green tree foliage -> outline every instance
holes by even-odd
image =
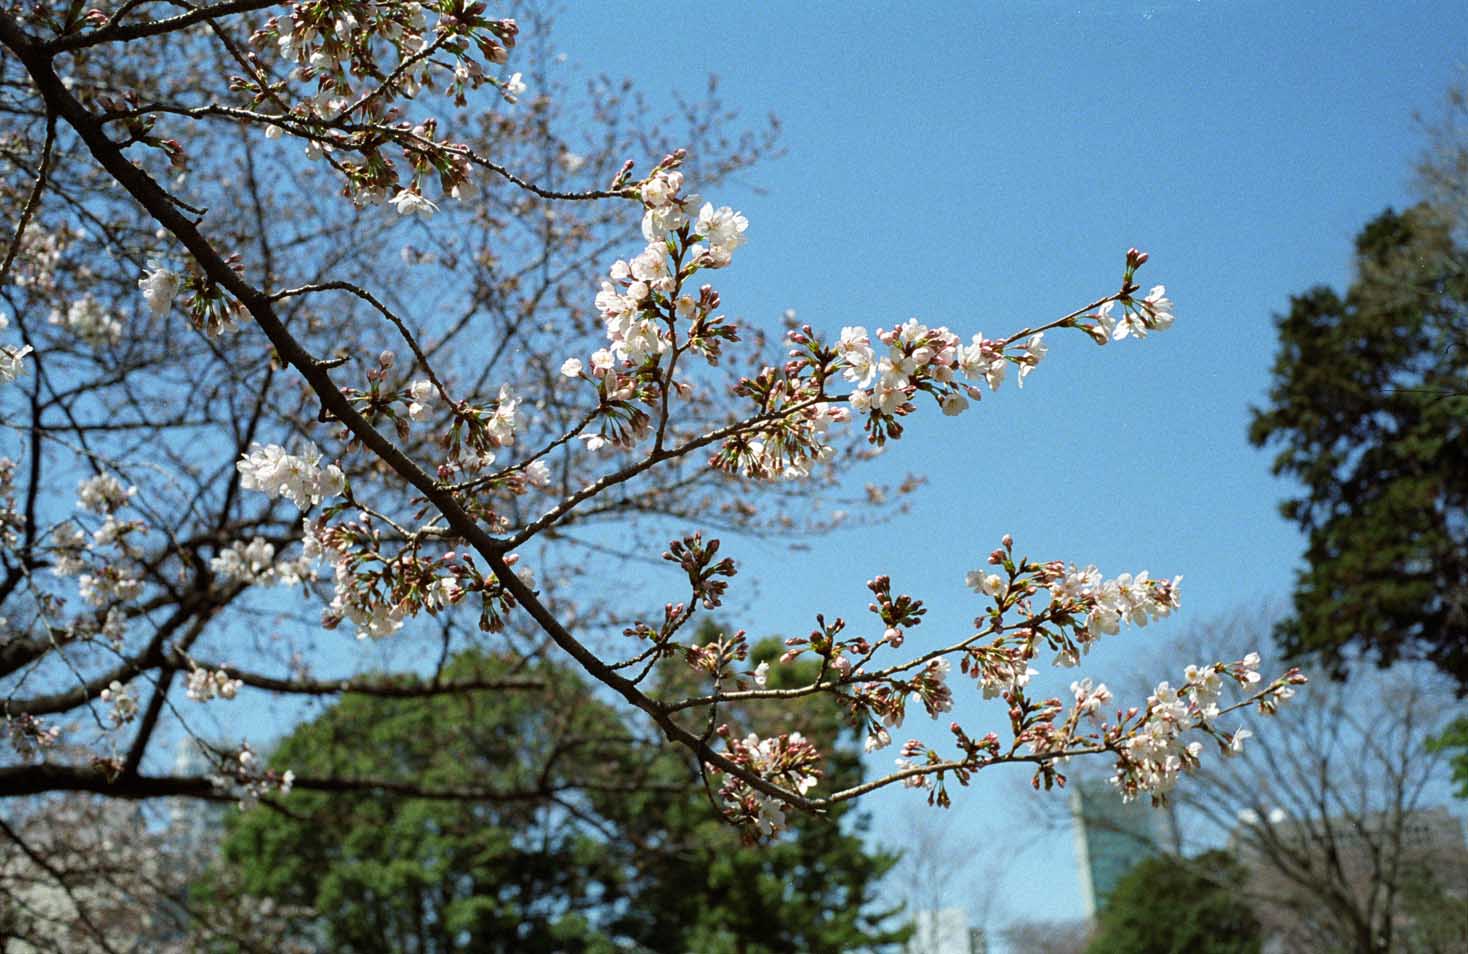
[[[1254,411],[1249,436],[1254,445],[1279,447],[1273,470],[1298,482],[1302,493],[1284,503],[1281,511],[1308,535],[1307,566],[1297,574],[1291,615],[1276,632],[1287,653],[1315,653],[1339,671],[1358,652],[1386,664],[1400,657],[1426,657],[1468,689],[1468,253],[1454,237],[1455,216],[1421,204],[1402,213],[1387,211],[1365,226],[1356,241],[1356,275],[1344,296],[1320,286],[1296,297],[1278,323],[1279,342],[1268,406]]]
[[[1468,718],[1459,718],[1452,723],[1439,735],[1428,743],[1430,751],[1441,751],[1451,753],[1453,779],[1458,797],[1468,799]]]
[[[1214,851],[1189,859],[1166,856],[1144,860],[1119,882],[1106,907],[1100,913],[1097,933],[1087,949],[1087,954],[1255,954],[1261,949],[1261,926],[1238,895],[1246,874],[1227,852]]]
[[[748,847],[711,810],[706,797],[662,797],[644,794],[626,820],[627,830],[646,842],[664,841],[673,848],[649,859],[654,867],[642,881],[643,891],[627,920],[642,943],[660,952],[706,951],[714,954],[778,954],[782,952],[836,952],[875,950],[904,939],[907,932],[884,929],[896,908],[875,903],[877,881],[895,865],[897,856],[865,849],[859,837],[867,822],[845,802],[823,818],[790,814],[790,834],[769,845]],[[805,733],[827,754],[822,788],[833,791],[862,781],[860,750],[854,743],[863,733],[851,731],[835,707],[813,708],[803,707]],[[788,688],[813,682],[819,665],[811,660],[778,665],[783,645],[773,638],[753,646],[749,663],[769,662],[768,689]],[[762,700],[725,714],[732,729],[768,735],[789,724],[789,703]],[[667,695],[687,695],[693,691],[689,670],[674,662],[661,675]],[[712,639],[716,629],[706,622],[695,644]],[[691,772],[695,767],[678,761],[676,771]]]
[[[1408,954],[1459,954],[1468,948],[1468,898],[1463,895],[1465,873],[1460,866],[1456,871],[1419,871],[1405,883],[1402,908],[1406,916],[1398,934],[1402,950]]]
[[[760,954],[881,950],[902,937],[885,927],[894,912],[875,906],[877,883],[896,858],[866,850],[859,835],[862,818],[841,808],[824,818],[796,818],[790,832],[772,844],[747,847],[711,806],[695,764],[633,733],[567,669],[544,663],[514,674],[540,680],[545,690],[409,699],[345,698],[286,738],[272,758],[276,764],[344,777],[401,778],[401,792],[297,791],[288,802],[289,815],[264,808],[243,814],[225,840],[225,862],[242,870],[246,891],[281,903],[313,906],[319,914],[324,951],[422,954],[649,951]],[[850,784],[861,779],[860,758],[833,710],[817,729],[829,753],[827,783]],[[444,676],[459,679],[504,675],[505,664],[478,652],[455,657]],[[775,729],[778,704],[723,714],[739,729]],[[774,665],[769,683],[811,678]],[[458,798],[414,798],[418,788],[460,793]],[[758,646],[754,661],[779,654],[779,643]],[[669,664],[662,681],[682,680],[681,664]]]

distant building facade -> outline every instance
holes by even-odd
[[[987,954],[988,949],[986,937],[982,929],[969,927],[967,912],[957,908],[943,908],[936,910],[917,911],[914,915],[914,932],[904,949],[904,954]]]
[[[1435,921],[1431,932],[1457,938],[1444,949],[1434,944],[1425,949],[1468,950],[1468,910],[1461,905],[1468,897],[1468,848],[1462,820],[1442,807],[1423,810],[1294,820],[1278,809],[1262,817],[1253,811],[1241,813],[1239,825],[1231,835],[1230,846],[1248,873],[1247,891],[1265,933],[1264,954],[1314,954],[1341,924],[1339,913],[1325,909],[1318,894],[1325,889],[1356,912],[1385,911],[1383,895],[1389,885],[1399,901],[1421,875],[1430,877],[1434,890],[1444,891],[1457,905],[1431,905],[1425,914]],[[1400,902],[1390,926],[1397,941],[1428,929]],[[1384,921],[1371,920],[1384,934]],[[1305,883],[1325,886],[1306,891]]]
[[[1099,910],[1104,907],[1119,881],[1138,863],[1158,853],[1163,816],[1143,800],[1124,802],[1112,786],[1103,779],[1080,779],[1071,784],[1070,795],[1078,867],[1087,920],[1094,920]]]

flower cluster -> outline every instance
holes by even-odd
[[[595,301],[605,326],[612,357],[638,366],[670,349],[671,333],[664,330],[659,304],[676,289],[676,282],[669,270],[666,245],[659,241],[650,244],[630,262],[619,260],[609,270],[610,281],[604,281]]]
[[[511,391],[509,385],[501,385],[496,406],[481,423],[489,439],[499,446],[510,446],[514,444],[518,410],[520,402]]]
[[[152,313],[156,316],[164,315],[169,311],[181,287],[182,279],[179,274],[155,262],[149,262],[149,266],[143,277],[137,283]]]
[[[449,550],[435,557],[424,554],[415,545],[393,551],[367,520],[327,527],[324,516],[314,527],[308,527],[304,553],[313,559],[319,554],[331,562],[335,572],[335,595],[322,614],[323,626],[332,630],[345,621],[352,623],[358,639],[380,639],[396,633],[407,620],[425,611],[433,615],[472,596],[478,596],[479,626],[483,631],[497,631],[504,626],[504,613],[515,605],[512,597],[495,576],[479,572],[471,553]],[[528,585],[533,586],[533,576],[523,567],[515,572]],[[512,567],[519,563],[518,554],[509,554],[505,562]]]
[[[800,417],[808,407],[834,400],[826,389],[831,379],[843,379],[855,387],[844,398],[852,413],[863,415],[868,441],[878,446],[903,434],[898,418],[913,412],[918,393],[927,393],[948,416],[960,414],[982,395],[980,383],[995,391],[1003,383],[1011,366],[1016,368],[1019,385],[1049,353],[1044,333],[1051,328],[1079,328],[1101,341],[1111,340],[1111,333],[1083,319],[1102,321],[1119,302],[1129,323],[1124,331],[1113,328],[1118,338],[1166,328],[1173,322],[1172,305],[1159,285],[1143,300],[1133,298],[1135,270],[1146,261],[1146,254],[1130,249],[1121,291],[1103,300],[1100,312],[1085,317],[1081,311],[1002,339],[988,339],[978,332],[966,345],[947,327],[930,327],[914,318],[899,326],[869,334],[864,326],[846,326],[829,346],[807,325],[789,333],[790,359],[781,369],[766,368],[757,376],[743,380],[735,392],[750,399],[759,409],[748,430],[728,438],[714,466],[750,477],[766,479],[809,474],[809,464],[827,455],[824,435],[808,435],[810,440],[779,439],[781,466],[771,466],[765,455],[750,452],[756,440],[762,450],[770,444],[767,435],[778,433],[785,417]]]
[[[258,490],[272,496],[285,496],[303,510],[318,503],[324,498],[341,494],[345,488],[345,475],[336,464],[321,465],[322,455],[314,443],[307,442],[298,454],[290,454],[282,446],[275,444],[262,445],[255,443],[236,465],[244,488]]]
[[[715,208],[711,203],[705,203],[701,206],[693,231],[708,244],[706,251],[695,245],[689,253],[693,260],[706,267],[718,268],[727,266],[732,259],[732,253],[744,244],[748,223],[745,216],[728,206]]]
[[[970,655],[971,670],[977,673],[983,699],[998,698],[1025,688],[1039,671],[1029,664],[1034,656],[1028,650],[1028,646],[1022,644],[1017,646],[993,646]]]
[[[136,496],[136,488],[126,486],[111,474],[105,472],[79,482],[76,508],[103,516],[102,523],[89,536],[77,520],[65,520],[55,525],[48,534],[47,546],[51,556],[51,571],[57,577],[76,577],[79,594],[92,607],[109,607],[101,631],[116,643],[122,633],[125,617],[116,604],[136,599],[143,590],[143,568],[139,561],[142,551],[139,539],[147,529],[142,521],[122,519],[118,512]],[[83,622],[79,632],[89,635],[96,630],[95,623]]]
[[[1143,339],[1149,331],[1164,331],[1174,323],[1173,304],[1165,295],[1165,286],[1159,284],[1151,288],[1147,295],[1141,300],[1126,299],[1123,303],[1123,313],[1119,318],[1112,315],[1117,301],[1106,301],[1092,317],[1096,320],[1100,333],[1093,336],[1103,345],[1107,340],[1118,341],[1130,336]]]
[[[453,419],[446,441],[446,458],[439,468],[439,476],[446,480],[456,473],[479,474],[495,463],[500,448],[514,445],[520,421],[520,399],[515,396],[509,385],[501,385],[494,405],[471,405],[465,401],[453,406]],[[409,389],[408,406],[410,418],[416,404],[420,415],[430,414],[435,393],[419,386],[424,382],[417,382]]]
[[[130,569],[114,566],[103,566],[94,574],[88,573],[80,574],[77,579],[78,590],[82,598],[92,606],[103,607],[118,602],[125,602],[135,598],[142,592],[142,582]]]
[[[210,782],[217,792],[227,792],[232,790],[237,794],[239,807],[243,810],[255,806],[263,796],[274,793],[288,795],[294,785],[295,773],[291,770],[281,771],[260,767],[258,756],[248,742],[242,742],[237,752],[227,758],[220,758],[216,765],[216,772],[210,776]]]
[[[1237,753],[1251,733],[1246,728],[1227,732],[1218,729],[1214,722],[1226,710],[1217,705],[1224,685],[1230,682],[1249,692],[1260,681],[1258,653],[1251,653],[1237,663],[1187,667],[1184,685],[1174,689],[1168,681],[1157,685],[1132,732],[1118,742],[1116,771],[1111,780],[1126,800],[1145,793],[1160,802],[1174,788],[1182,774],[1197,768],[1204,745],[1198,741],[1184,742],[1185,733],[1198,729],[1216,738],[1224,755]],[[1293,687],[1306,681],[1298,670],[1292,670],[1253,697],[1262,711],[1272,712],[1282,700],[1293,696]]]
[[[23,374],[25,369],[24,358],[34,351],[31,345],[13,346],[0,346],[0,383],[6,383],[14,381]],[[0,330],[7,328],[9,324],[9,319],[4,313],[0,313]]]
[[[819,766],[821,759],[819,751],[798,732],[765,738],[752,734],[742,739],[733,738],[728,726],[719,726],[719,733],[726,738],[728,759],[759,776],[804,796],[818,783],[821,773]],[[744,780],[729,773],[720,789],[726,818],[765,837],[770,837],[786,825],[782,804],[778,799],[751,786]],[[710,765],[710,771],[718,775],[718,769]]]
[[[15,287],[39,296],[54,294],[58,289],[58,277],[66,273],[61,267],[64,253],[73,242],[84,239],[87,234],[79,228],[43,228],[40,222],[33,220],[22,234],[19,248],[12,264],[9,280]],[[6,325],[0,315],[0,329]]]
[[[288,13],[270,18],[251,40],[260,50],[272,49],[289,68],[289,80],[314,90],[281,114],[257,116],[268,137],[277,138],[283,129],[305,140],[308,159],[336,153],[332,164],[348,178],[347,193],[357,200],[388,199],[400,213],[431,214],[438,207],[423,195],[423,179],[436,174],[445,194],[463,199],[474,194],[464,147],[436,140],[432,118],[418,125],[398,121],[401,100],[410,99],[424,89],[439,89],[461,107],[466,103],[466,92],[488,83],[497,86],[507,101],[514,102],[527,88],[519,72],[497,80],[486,71],[485,64],[504,65],[519,30],[514,20],[487,18],[482,4],[437,5],[405,0],[380,0],[371,4],[293,3]],[[285,88],[262,71],[234,80],[239,89],[283,108]],[[402,188],[395,166],[383,147],[395,144],[412,169],[411,184]],[[344,157],[359,152],[360,161]]]
[[[678,329],[681,322],[689,327],[683,342],[711,358],[717,357],[716,338],[732,339],[728,332],[713,332],[723,318],[710,318],[710,311],[717,306],[717,295],[706,285],[697,297],[681,293],[683,282],[697,269],[726,267],[746,238],[748,219],[728,206],[716,207],[695,194],[683,195],[684,175],[675,169],[684,159],[682,150],[665,158],[637,188],[644,208],[642,231],[648,245],[634,258],[614,262],[594,301],[605,326],[609,347],[591,356],[591,373],[606,382],[618,362],[638,368],[661,357],[679,344]],[[633,393],[626,383],[613,380],[604,385],[609,392],[624,392],[617,400],[628,400]],[[579,377],[584,365],[576,358],[563,363],[562,373],[569,377]]]
[[[192,668],[188,677],[186,694],[189,699],[200,702],[206,702],[216,697],[226,700],[233,700],[243,684],[240,680],[232,677],[223,669],[211,671],[197,666]]]
[[[65,312],[53,310],[48,320],[51,324],[61,326],[84,342],[95,347],[116,344],[122,333],[122,322],[107,313],[101,303],[89,294],[71,302]]]
[[[1105,684],[1093,685],[1093,681],[1088,677],[1071,683],[1070,690],[1073,695],[1075,711],[1081,716],[1098,725],[1103,721],[1102,707],[1111,701],[1113,696]]]
[[[1111,580],[1104,580],[1094,564],[1082,569],[1072,565],[1056,578],[1050,576],[1057,571],[1052,567],[1041,577],[1049,580],[1048,585],[1052,598],[1071,609],[1086,612],[1086,630],[1091,638],[1119,633],[1122,622],[1144,627],[1149,621],[1166,617],[1178,606],[1178,589],[1182,576],[1175,577],[1171,580],[1153,580],[1145,570],[1135,574],[1124,573]]]
[[[81,481],[78,486],[77,497],[77,507],[98,514],[112,514],[136,496],[137,491],[135,487],[126,487],[115,477],[107,472]]]
[[[880,352],[863,326],[843,327],[836,348],[841,376],[857,386],[847,397],[854,412],[888,418],[911,411],[909,403],[920,390],[932,394],[945,415],[958,415],[970,406],[968,398],[979,399],[982,395],[976,383],[983,382],[992,392],[1002,385],[1010,365],[1018,367],[1017,380],[1020,384],[1047,354],[1043,331],[1029,335],[1014,351],[1009,351],[1012,341],[987,339],[980,333],[973,334],[968,345],[946,327],[930,328],[914,318],[893,329],[878,329],[875,338],[884,348]],[[960,374],[967,384],[959,383]]]
[[[138,704],[127,687],[117,680],[113,680],[106,689],[101,690],[100,697],[102,701],[111,705],[110,719],[114,726],[120,726],[131,721],[136,717],[138,710]]]
[[[950,661],[941,657],[929,661],[912,681],[912,692],[919,698],[930,717],[937,718],[940,714],[950,711],[954,705],[952,692],[946,681],[951,669]]]
[[[922,766],[925,762],[917,758],[929,751],[919,740],[908,740],[900,750],[901,755],[894,760],[894,767],[899,774]],[[914,773],[903,776],[902,783],[905,788],[924,789],[931,789],[935,783],[929,774]]]
[[[17,346],[0,346],[0,383],[11,383],[24,374],[25,369],[24,358],[33,352],[33,347],[29,345]]]
[[[433,382],[427,379],[420,379],[413,382],[409,388],[409,395],[408,414],[410,419],[416,422],[421,422],[429,418],[438,395]]]
[[[275,546],[259,536],[247,544],[237,541],[210,560],[211,571],[223,581],[238,581],[253,585],[277,585],[293,586],[306,579],[315,579],[314,567],[320,556],[319,548],[314,546],[314,539],[308,535],[302,555],[295,560],[277,562]]]
[[[792,393],[785,390],[782,382],[774,382],[769,393],[772,399],[793,410],[783,414],[753,434],[730,437],[714,460],[715,466],[738,472],[744,476],[762,480],[787,480],[808,478],[813,467],[834,458],[836,450],[828,441],[830,425],[846,423],[851,419],[851,409],[836,403],[808,400],[810,393]]]
[[[238,580],[251,583],[261,582],[273,576],[275,547],[263,538],[257,537],[247,544],[236,541],[227,549],[223,550],[210,561],[210,569],[220,578],[227,581]]]
[[[16,462],[9,457],[0,457],[0,543],[8,547],[17,547],[21,539],[21,533],[28,524],[27,518],[19,507],[15,492],[14,481]]]
[[[5,734],[19,757],[24,761],[28,761],[47,749],[54,747],[60,738],[60,728],[46,725],[39,719],[27,713],[14,716],[6,715],[4,719]]]
[[[336,625],[344,619],[353,623],[358,639],[382,639],[400,630],[409,614],[410,607],[403,603],[371,598],[357,584],[358,578],[347,561],[336,562],[335,595],[323,615],[323,623],[329,627]],[[435,586],[425,590],[425,597],[443,603],[445,594]]]

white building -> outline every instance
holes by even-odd
[[[914,914],[915,931],[904,949],[904,954],[987,954],[987,943],[982,929],[969,927],[967,914],[960,908],[944,908],[936,910],[919,911]]]

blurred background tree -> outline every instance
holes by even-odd
[[[286,737],[272,758],[342,780],[342,791],[297,792],[282,810],[249,812],[235,818],[223,847],[224,864],[240,871],[245,892],[319,912],[325,950],[348,952],[606,952],[630,950],[719,954],[832,953],[889,949],[904,937],[877,886],[897,858],[863,844],[864,818],[844,805],[823,817],[792,817],[792,831],[767,846],[750,846],[710,808],[698,768],[689,759],[640,739],[568,669],[544,662],[517,667],[505,660],[470,651],[457,655],[445,672],[453,680],[514,675],[543,682],[542,692],[486,692],[427,698],[345,698]],[[861,781],[860,749],[833,706],[811,728],[832,754],[826,768],[843,787]],[[740,733],[780,725],[782,702],[766,701],[721,714]],[[812,678],[805,664],[771,668],[771,687]],[[402,784],[352,792],[353,777],[399,779]],[[756,645],[753,662],[773,661],[784,646],[771,639]],[[669,692],[687,677],[677,661],[658,676]],[[717,626],[706,620],[699,640],[713,639]]]
[[[1161,856],[1143,861],[1121,880],[1099,917],[1098,933],[1085,950],[1090,954],[1259,954],[1262,936],[1260,924],[1234,886],[1246,880],[1246,871],[1227,851],[1211,851],[1192,858]]]
[[[1283,648],[1291,655],[1316,654],[1341,673],[1353,657],[1371,657],[1385,666],[1400,658],[1428,658],[1468,691],[1468,246],[1468,145],[1462,135],[1466,103],[1462,89],[1451,92],[1447,117],[1431,129],[1432,146],[1419,169],[1426,201],[1400,213],[1388,210],[1366,225],[1356,239],[1356,277],[1343,296],[1323,285],[1296,296],[1278,323],[1279,343],[1267,405],[1254,410],[1249,435],[1255,446],[1278,446],[1273,471],[1298,481],[1302,493],[1282,504],[1282,513],[1308,535],[1307,566],[1299,571],[1293,595],[1294,612],[1276,630]]]

